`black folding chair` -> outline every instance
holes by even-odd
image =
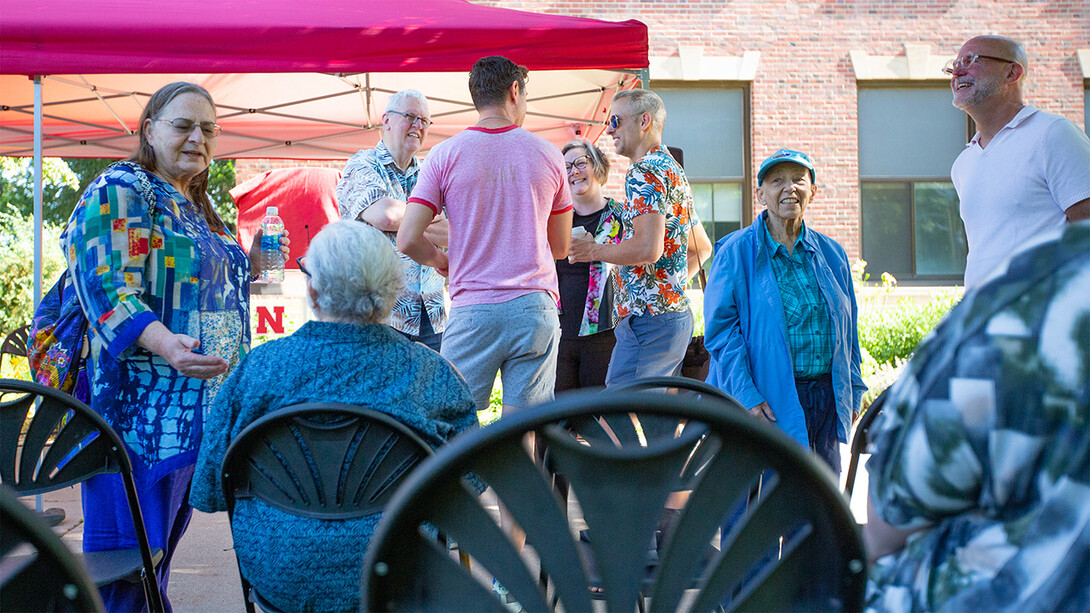
[[[414,467],[431,454],[432,450],[413,430],[387,414],[359,406],[335,403],[307,403],[283,408],[264,416],[247,426],[229,446],[222,465],[222,480],[229,516],[233,518],[236,501],[243,498],[253,498],[292,515],[331,520],[354,519],[382,511],[398,486]],[[255,604],[267,611],[278,611],[277,607],[264,599],[244,575],[240,564],[239,569],[247,611],[253,613]]]
[[[0,611],[98,612],[105,610],[97,588],[78,559],[34,512],[19,502],[14,492],[5,486],[0,486],[0,570]]]
[[[867,448],[869,444],[869,434],[874,422],[881,412],[888,396],[888,387],[872,402],[858,422],[850,446],[850,456],[844,489],[845,497],[850,501],[852,497],[861,455],[867,452]]]
[[[36,383],[9,379],[0,379],[0,481],[20,495],[41,494],[73,485],[96,475],[115,473],[121,475],[138,545],[135,549],[101,551],[84,553],[83,560],[95,584],[101,586],[123,579],[142,581],[149,610],[161,612],[164,608],[155,570],[163,555],[162,549],[150,547],[136,491],[129,454],[117,433],[94,411],[68,394]]]
[[[700,397],[720,400],[725,402],[733,408],[739,406],[733,398],[721,389],[704,382],[686,377],[662,376],[641,378],[609,388],[609,392],[630,390],[635,391],[651,391],[655,390],[668,391],[673,391],[684,394],[692,394]]]
[[[26,358],[28,354],[27,347],[27,343],[29,335],[30,325],[25,325],[11,331],[4,339],[2,344],[0,344],[0,364],[3,364],[3,355]]]
[[[865,586],[865,556],[859,532],[830,472],[781,432],[742,413],[690,396],[639,392],[585,392],[561,397],[455,439],[410,475],[383,515],[365,559],[362,608],[369,611],[404,610],[506,610],[487,584],[461,566],[433,536],[435,528],[453,537],[482,571],[496,578],[527,611],[547,611],[554,595],[566,611],[592,610],[590,586],[600,585],[609,611],[632,611],[644,594],[649,594],[648,610],[678,610],[681,604],[694,611],[711,610],[725,603],[728,610],[860,610]],[[576,530],[544,471],[520,443],[529,431],[546,440],[554,467],[567,478],[588,528],[599,583],[592,581],[590,561],[582,557]],[[698,443],[715,449],[692,478],[692,494],[665,543],[650,583],[646,580],[647,546],[667,497],[679,488]],[[484,479],[526,534],[527,549],[521,555],[465,479],[469,471]],[[603,417],[615,421],[631,420],[681,424],[677,431],[657,438],[638,427],[639,445],[619,445],[607,437],[588,436]],[[722,548],[706,561],[702,554],[717,537],[720,525],[742,506],[763,474],[761,496],[731,526]],[[551,594],[534,577],[536,563],[548,573]]]

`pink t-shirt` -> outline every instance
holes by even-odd
[[[547,225],[550,215],[568,212],[572,207],[562,155],[556,146],[524,129],[512,125],[496,129],[471,127],[434,147],[425,160],[409,201],[423,204],[437,213],[445,211],[449,221],[448,247],[450,292],[453,306],[500,303],[537,291],[545,291],[558,300],[557,276],[547,237]]]

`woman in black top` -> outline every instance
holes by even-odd
[[[612,265],[601,262],[570,263],[565,259],[556,262],[559,283],[561,338],[559,346],[555,389],[557,393],[570,389],[603,386],[615,341],[613,330],[614,323]],[[617,243],[620,239],[620,224],[615,212],[618,203],[602,195],[602,187],[609,174],[609,162],[599,149],[586,140],[577,139],[569,142],[562,149],[573,202],[573,235],[587,233],[600,243]]]

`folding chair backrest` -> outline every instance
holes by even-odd
[[[0,485],[0,568],[5,569],[0,574],[0,611],[65,611],[96,612],[105,610],[98,591],[77,558],[65,546],[57,535],[29,509],[21,504],[12,490]]]
[[[368,408],[338,403],[308,403],[283,408],[262,417],[251,424],[231,443],[224,458],[222,472],[224,492],[231,510],[237,498],[252,497],[293,515],[326,519],[351,519],[381,511],[409,471],[432,453],[431,448],[412,430],[391,416]]]
[[[0,481],[22,495],[41,494],[72,485],[99,474],[107,473],[132,472],[131,464],[121,439],[106,422],[86,405],[64,392],[32,382],[6,379],[0,379]]]
[[[845,477],[845,487],[844,491],[846,498],[850,501],[852,496],[861,457],[867,450],[869,443],[869,432],[875,421],[880,414],[888,396],[888,389],[880,394],[870,405],[856,424],[855,431],[850,446],[849,464]]]
[[[4,361],[4,356],[23,357],[27,358],[27,343],[29,335],[30,325],[24,325],[8,333],[0,346],[0,366],[2,366]],[[10,365],[11,357],[8,360]]]
[[[134,480],[131,461],[121,438],[103,419],[88,406],[64,392],[33,382],[0,378],[0,482],[21,495],[45,493],[75,484],[100,474],[117,473],[121,476],[143,566],[142,578],[150,609],[156,611],[164,609],[156,577],[152,551],[148,540]]]
[[[455,439],[413,473],[387,507],[364,561],[363,610],[505,610],[486,585],[459,564],[433,536],[436,529],[455,540],[463,553],[476,560],[474,571],[491,574],[529,611],[549,610],[549,596],[556,596],[566,611],[592,610],[590,585],[602,586],[607,610],[632,611],[642,594],[650,596],[649,610],[677,610],[683,601],[690,610],[710,610],[728,601],[728,610],[854,610],[862,607],[865,561],[860,534],[830,472],[787,436],[739,411],[683,395],[634,392],[570,394]],[[585,521],[594,565],[581,556],[577,533],[547,477],[521,444],[529,431],[547,442],[555,469],[567,479]],[[647,585],[647,547],[668,496],[679,488],[686,465],[692,461],[697,445],[708,446],[701,469],[692,477],[692,494],[659,554],[659,564]],[[649,419],[675,423],[676,433],[643,439],[639,445],[607,444],[581,436],[579,426],[602,417],[617,420],[634,418],[639,424]],[[470,472],[483,479],[526,534],[528,556],[520,554],[465,479]],[[548,576],[552,594],[544,593],[526,559],[537,559]],[[724,548],[706,561],[703,557],[723,524],[728,525]],[[746,508],[750,492],[763,479],[760,497]],[[592,567],[601,579],[592,583]]]

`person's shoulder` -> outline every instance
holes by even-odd
[[[140,178],[140,174],[150,174],[136,163],[132,162],[116,162],[106,167],[100,174],[97,181],[104,185],[128,187],[133,187],[139,183]]]
[[[1049,146],[1060,146],[1064,145],[1086,149],[1090,147],[1090,137],[1070,119],[1059,115],[1038,111],[1038,115],[1044,115],[1048,116],[1041,119],[1041,128],[1045,134],[1045,139]]]
[[[376,157],[377,153],[375,148],[369,149],[362,149],[350,156],[346,163],[346,169],[350,167],[366,164],[370,164]]]

